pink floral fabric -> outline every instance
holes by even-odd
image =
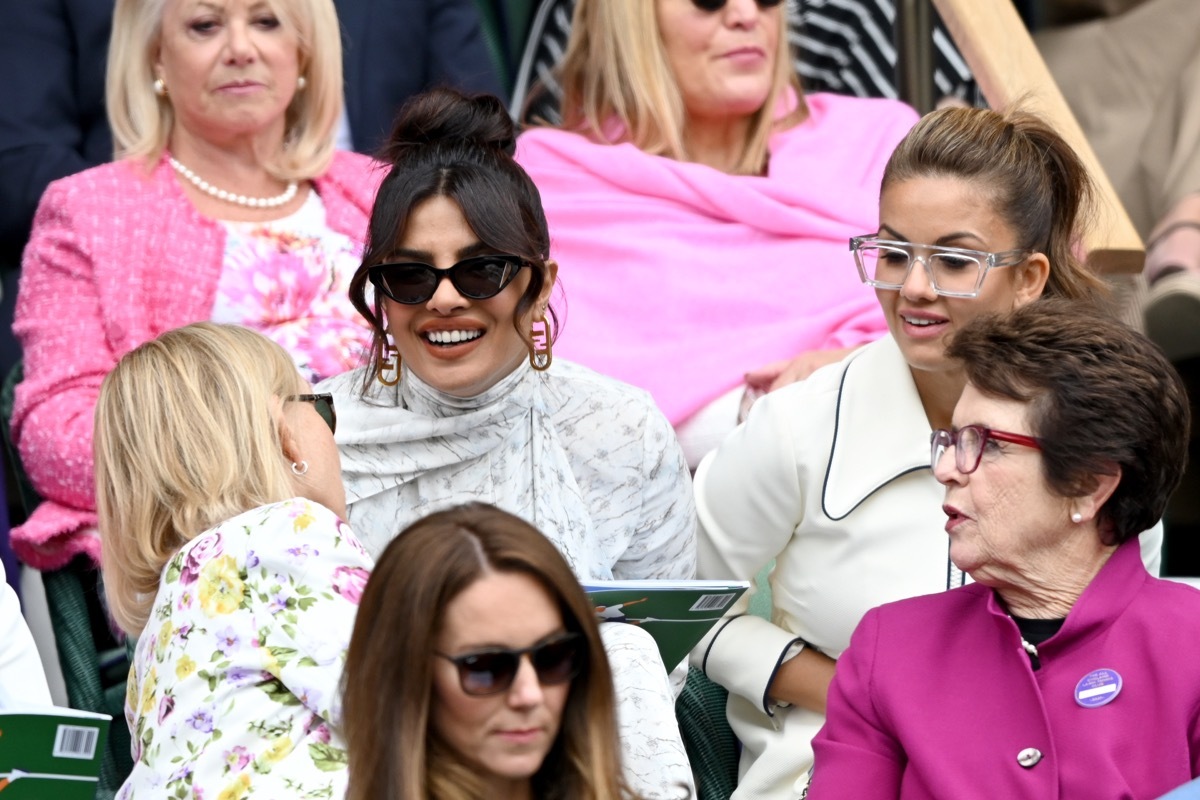
[[[43,500],[26,523],[12,530],[13,548],[24,562],[44,571],[60,568],[81,552],[99,564],[100,544],[96,529],[92,443],[94,410],[101,382],[125,353],[169,329],[212,318],[219,279],[224,270],[226,228],[220,223],[199,213],[188,198],[165,156],[148,174],[142,162],[124,158],[51,183],[43,196],[23,258],[13,328],[23,347],[25,376],[15,393],[11,432],[30,480]],[[313,188],[325,207],[327,227],[359,242],[365,238],[376,189],[385,172],[379,163],[356,153],[336,152],[326,173],[313,179]]]
[[[274,340],[290,353],[304,377],[313,383],[360,366],[370,340],[370,329],[351,304],[348,294],[350,280],[361,259],[362,244],[326,225],[324,205],[315,191],[294,215],[266,223],[223,223],[227,230],[224,264],[218,283],[212,319],[252,328]]]
[[[250,510],[194,538],[165,566],[149,624],[139,639],[127,689],[126,716],[132,735],[134,767],[118,798],[338,798],[344,795],[347,777],[345,745],[337,731],[341,721],[339,684],[358,603],[373,563],[345,522],[323,506],[298,498]]]

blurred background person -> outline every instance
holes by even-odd
[[[96,475],[106,594],[115,620],[137,643],[127,691],[126,719],[133,737],[133,769],[117,797],[342,797],[346,787],[345,750],[340,731],[339,687],[355,611],[372,562],[346,524],[337,448],[334,442],[335,410],[328,396],[314,395],[286,352],[265,337],[240,326],[199,323],[170,331],[126,354],[103,382],[97,406],[95,442]]]
[[[112,22],[113,0],[50,0],[13,5],[0,32],[0,66],[12,78],[0,87],[0,102],[6,110],[0,124],[0,262],[10,269],[18,265],[40,196],[51,182],[110,160],[114,145],[105,112],[104,75]],[[346,102],[338,133],[338,147],[370,154],[382,143],[396,111],[408,97],[437,85],[454,85],[466,90],[499,93],[502,88],[487,53],[474,0],[334,0],[341,28]]]
[[[550,236],[536,187],[512,157],[516,131],[500,99],[484,95],[469,98],[445,88],[415,98],[403,110],[384,156],[391,165],[372,211],[368,248],[352,282],[352,300],[375,333],[369,365],[318,385],[335,396],[343,419],[338,437],[351,520],[374,556],[399,532],[423,515],[471,500],[490,502],[533,523],[557,546],[580,580],[693,578],[695,569],[695,514],[689,473],[670,425],[646,392],[553,356],[558,317],[550,302],[558,265],[548,257]],[[649,634],[633,625],[606,625],[605,642],[616,683],[624,769],[634,791],[647,797],[677,796],[676,785],[690,783],[689,763],[677,728],[673,695],[659,651]]]
[[[747,598],[693,652],[692,663],[729,690],[728,719],[744,746],[737,798],[792,798],[803,791],[812,757],[811,740],[821,726],[834,665],[865,611],[884,602],[960,587],[966,578],[948,558],[940,505],[941,489],[928,464],[929,431],[947,426],[966,381],[964,369],[944,351],[953,334],[981,314],[1009,311],[1051,295],[1087,305],[1102,303],[1105,286],[1082,265],[1073,250],[1089,208],[1090,180],[1071,148],[1039,118],[1023,113],[952,107],[923,117],[896,149],[885,169],[874,233],[854,237],[843,270],[857,260],[861,281],[873,288],[891,333],[838,364],[759,400],[746,421],[697,469],[695,485],[700,525],[699,576],[751,580],[772,562],[770,620],[744,613]],[[1162,528],[1157,528],[1144,539],[1147,561],[1157,571]]]
[[[100,382],[122,354],[164,331],[201,319],[235,323],[259,330],[286,348],[309,380],[357,367],[371,338],[346,295],[359,258],[379,172],[369,158],[333,149],[333,132],[342,105],[341,52],[331,0],[290,0],[269,5],[242,0],[117,0],[108,70],[107,106],[120,158],[53,183],[43,198],[24,257],[14,328],[24,348],[25,379],[17,388],[11,428],[25,468],[43,501],[24,525],[13,531],[14,546],[24,561],[38,568],[56,568],[81,552],[97,557],[91,457],[93,410]]]
[[[1183,472],[1188,435],[1190,405],[1179,377],[1156,346],[1119,322],[1068,303],[1043,302],[970,324],[954,337],[946,355],[963,363],[968,379],[949,426],[933,431],[931,460],[936,477],[945,487],[942,505],[952,561],[976,582],[954,591],[890,603],[867,612],[840,660],[829,694],[828,721],[814,742],[815,760],[809,798],[1110,797],[1154,797],[1200,774],[1200,591],[1149,576],[1139,556],[1138,534],[1158,521]]]
[[[1037,5],[1035,41],[1147,246],[1144,274],[1151,286],[1145,306],[1146,334],[1162,347],[1185,381],[1195,415],[1200,407],[1200,53],[1195,32],[1200,25],[1200,5],[1190,0],[1041,0]],[[1191,465],[1167,509],[1164,551],[1164,574],[1200,576],[1200,466],[1200,442],[1194,430],[1189,452]]]
[[[845,240],[874,224],[882,168],[895,145],[916,119],[911,109],[897,102],[801,92],[790,58],[784,4],[774,1],[578,0],[560,76],[563,93],[561,128],[535,127],[521,136],[517,156],[543,195],[563,287],[571,299],[570,323],[559,344],[563,356],[648,390],[675,426],[691,466],[734,427],[747,385],[756,393],[799,379],[887,331],[879,309],[843,269]]]
[[[404,530],[386,547],[363,595],[345,670],[346,739],[349,745],[350,800],[452,798],[568,798],[583,800],[615,800],[631,796],[622,785],[612,682],[593,608],[567,564],[549,540],[522,519],[490,506],[476,503],[432,514]]]
[[[47,681],[34,640],[23,616],[20,602],[14,589],[5,582],[2,563],[0,565],[0,712],[11,703],[51,705],[52,700]]]

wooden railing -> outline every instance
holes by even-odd
[[[1002,108],[1016,103],[1046,119],[1078,153],[1096,184],[1096,219],[1089,229],[1084,245],[1089,265],[1099,273],[1115,278],[1139,275],[1144,262],[1144,245],[1098,160],[1013,5],[1011,0],[932,0],[952,37],[968,64],[989,107]],[[914,0],[906,0],[901,5],[901,12],[912,13],[904,8]]]

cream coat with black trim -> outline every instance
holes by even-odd
[[[811,740],[824,722],[823,714],[771,704],[766,691],[778,666],[800,641],[836,658],[847,647],[852,630],[869,609],[887,602],[961,586],[965,577],[949,562],[942,489],[929,468],[931,430],[909,369],[893,339],[889,336],[757,402],[747,420],[701,463],[694,480],[700,524],[698,577],[752,579],[773,558],[771,621],[745,614],[749,598],[744,598],[692,653],[692,663],[731,691],[727,709],[731,725],[744,745],[737,799],[791,800],[803,793],[812,759]],[[1158,575],[1162,537],[1161,524],[1141,536],[1143,558],[1151,574]]]

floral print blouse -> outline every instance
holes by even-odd
[[[211,321],[243,325],[266,335],[290,353],[304,377],[311,383],[361,366],[371,338],[370,329],[349,301],[349,283],[361,260],[362,245],[327,226],[324,205],[316,192],[311,192],[301,209],[282,219],[261,223],[225,222],[226,238],[223,268],[219,278]]]
[[[247,511],[200,535],[183,547],[166,565],[148,624],[138,642],[128,684],[125,716],[132,732],[134,768],[117,798],[190,798],[219,800],[344,797],[347,779],[345,746],[338,729],[341,720],[339,685],[357,606],[373,563],[346,524],[325,507],[299,497]]]

